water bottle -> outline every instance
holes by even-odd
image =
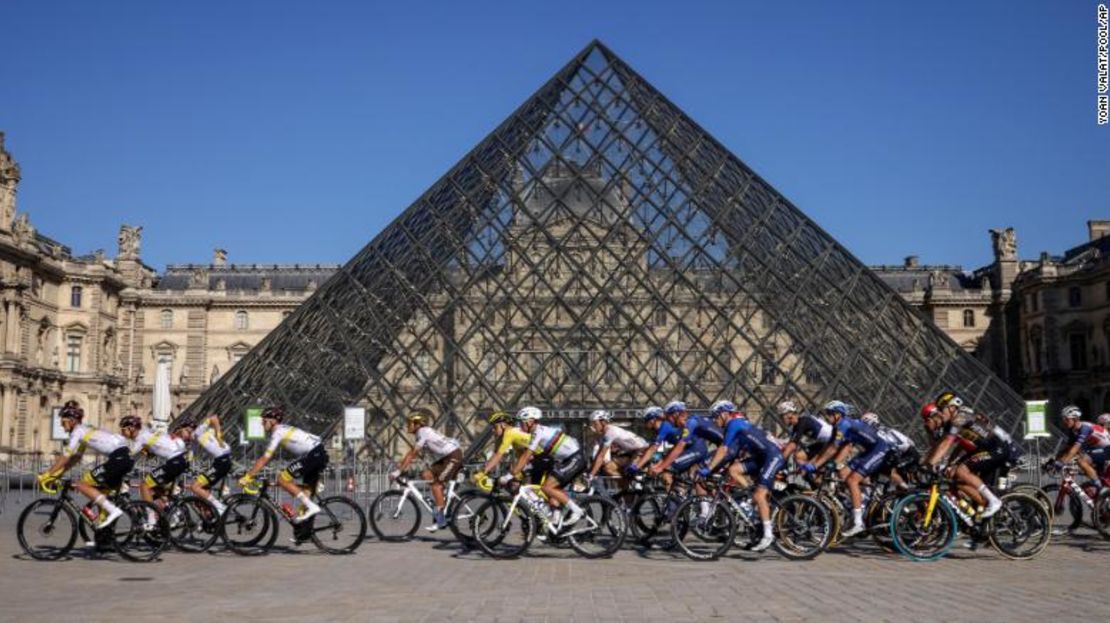
[[[530,487],[524,489],[524,497],[527,503],[537,515],[545,520],[548,519],[549,515],[546,511],[546,504],[534,490]]]
[[[756,515],[755,510],[753,506],[749,500],[745,499],[740,502],[740,507],[745,516],[754,521]]]
[[[99,514],[97,508],[91,503],[82,508],[81,511],[85,516],[90,521],[95,523],[98,519]]]
[[[281,509],[283,513],[287,518],[291,519],[295,516],[295,512],[291,504],[287,502],[282,502]]]

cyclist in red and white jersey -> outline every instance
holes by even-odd
[[[1068,431],[1068,439],[1064,448],[1056,455],[1056,468],[1075,458],[1080,468],[1091,481],[1102,486],[1099,475],[1105,471],[1110,454],[1110,433],[1101,425],[1082,421],[1082,412],[1077,406],[1069,405],[1062,410],[1063,427]]]

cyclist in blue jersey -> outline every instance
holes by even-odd
[[[709,417],[690,415],[685,404],[681,401],[673,401],[664,408],[664,412],[670,416],[674,425],[682,431],[677,443],[663,459],[650,468],[649,473],[654,475],[668,469],[677,474],[685,472],[696,465],[705,461],[709,454],[708,443],[722,444],[724,440],[723,433]]]
[[[1091,482],[1100,487],[1104,485],[1100,476],[1110,461],[1110,431],[1098,424],[1082,421],[1082,412],[1077,406],[1068,405],[1063,410],[1061,415],[1063,426],[1067,434],[1067,439],[1064,446],[1057,454],[1054,461],[1057,470],[1070,460],[1076,459],[1078,465]]]
[[[681,429],[674,424],[671,416],[666,413],[663,408],[656,406],[648,406],[643,413],[643,420],[649,431],[654,432],[655,436],[651,443],[639,457],[626,468],[626,473],[631,477],[643,469],[646,464],[651,461],[657,451],[666,446],[674,446],[679,440],[682,433]],[[669,488],[673,476],[668,472],[663,474],[664,484]]]
[[[832,458],[835,465],[841,465],[853,448],[859,449],[859,453],[848,462],[846,466],[840,469],[840,474],[849,489],[853,506],[853,525],[842,533],[846,538],[861,533],[865,528],[863,522],[862,493],[860,487],[862,481],[882,467],[890,450],[890,446],[878,433],[874,427],[857,419],[848,418],[849,408],[844,402],[834,400],[823,406],[822,415],[836,427],[837,437],[835,442],[820,453],[812,462],[800,465],[803,470],[811,473]]]
[[[710,408],[716,419],[716,424],[724,431],[724,439],[710,459],[707,466],[699,469],[699,475],[703,477],[738,458],[742,473],[752,476],[756,483],[752,496],[756,504],[763,527],[763,537],[751,550],[762,551],[771,546],[774,541],[771,519],[769,495],[774,479],[785,465],[785,460],[778,446],[765,431],[750,422],[731,401],[719,400]]]

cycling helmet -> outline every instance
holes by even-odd
[[[122,417],[119,423],[120,428],[126,428],[130,427],[141,428],[142,426],[142,421],[138,416],[132,415]]]
[[[800,410],[797,405],[793,400],[787,400],[777,404],[777,412],[779,416],[795,413],[800,413]]]
[[[960,407],[964,405],[964,401],[953,392],[947,391],[940,394],[934,402],[938,409],[943,410],[950,406]]]
[[[1104,427],[1110,427],[1110,413],[1103,413],[1097,419],[1098,424]]]
[[[1082,412],[1077,406],[1073,405],[1069,405],[1063,408],[1061,415],[1065,419],[1080,419],[1082,416]]]
[[[936,404],[932,403],[928,403],[924,405],[920,412],[920,417],[924,420],[928,420],[933,415],[939,411],[939,409]]]
[[[592,412],[589,418],[591,422],[602,421],[608,422],[611,421],[612,417],[611,413],[608,411],[603,409],[599,409]]]
[[[262,418],[275,420],[280,423],[284,420],[285,414],[281,407],[273,406],[265,409],[262,414]]]
[[[664,408],[664,412],[668,415],[672,415],[678,413],[687,411],[687,405],[682,401],[676,400],[668,403]]]
[[[711,407],[711,412],[715,415],[720,415],[724,413],[734,413],[738,411],[737,407],[732,401],[726,400],[717,400]]]
[[[543,417],[542,412],[539,408],[532,406],[526,406],[518,411],[515,418],[519,421],[539,420]]]
[[[68,401],[60,411],[60,418],[69,418],[77,420],[79,422],[83,420],[84,412],[74,401]]]
[[[863,422],[872,426],[877,426],[879,423],[879,419],[878,415],[872,412],[866,412],[861,416],[860,420]]]
[[[657,406],[649,406],[642,412],[642,419],[646,422],[663,417],[664,413],[662,408]]]
[[[509,413],[502,411],[496,411],[488,417],[487,422],[491,425],[502,423],[508,423],[512,421],[512,417]]]
[[[413,424],[426,425],[428,424],[428,419],[426,415],[419,413],[412,413],[408,418],[407,422],[411,425]]]
[[[821,411],[824,413],[837,413],[842,416],[847,417],[849,414],[849,406],[841,401],[834,400],[825,404]]]

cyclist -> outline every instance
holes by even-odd
[[[1110,413],[1102,413],[1096,420],[1099,425],[1108,430],[1110,430]]]
[[[809,459],[816,457],[821,451],[832,442],[835,436],[835,428],[823,419],[808,413],[802,414],[796,403],[790,399],[777,405],[777,413],[783,418],[783,422],[791,429],[788,440],[782,451],[783,456],[788,459],[793,457],[796,463],[803,463]]]
[[[935,441],[923,464],[937,469],[944,469],[944,461],[955,446],[960,445],[966,450],[974,449],[976,441],[991,435],[993,431],[989,431],[978,425],[969,409],[960,411],[965,406],[962,399],[951,391],[945,391],[931,404],[936,408],[931,410],[927,404],[921,415],[926,418],[926,426],[934,436]],[[949,469],[959,488],[981,508],[986,505],[980,516],[984,519],[991,517],[1001,509],[1001,501],[966,463],[957,463],[954,468]]]
[[[301,504],[301,511],[290,521],[295,524],[299,524],[320,512],[320,508],[311,498],[310,493],[317,483],[320,473],[328,466],[329,458],[320,437],[290,425],[283,424],[285,413],[280,407],[274,406],[265,409],[262,414],[262,423],[264,431],[271,436],[263,456],[259,457],[245,475],[239,479],[239,483],[245,490],[253,485],[255,476],[267,465],[279,448],[283,448],[295,456],[295,460],[289,463],[280,473],[277,480],[277,485],[295,498]],[[305,484],[304,489],[294,481],[299,477]]]
[[[872,412],[867,412],[860,417],[861,421],[875,428],[878,434],[891,447],[884,464],[879,468],[879,472],[888,476],[894,484],[903,490],[907,487],[905,477],[920,464],[921,457],[913,441],[899,430],[881,424],[878,415]]]
[[[843,532],[843,537],[851,537],[864,531],[861,482],[882,466],[890,449],[889,445],[870,424],[849,417],[850,407],[841,401],[832,400],[823,407],[822,414],[837,430],[837,438],[812,461],[801,465],[803,471],[810,473],[833,458],[834,467],[840,466],[853,448],[858,448],[859,453],[848,461],[847,465],[840,468],[840,474],[849,490],[853,507],[853,525]]]
[[[140,484],[140,497],[145,501],[153,503],[163,511],[166,504],[165,498],[155,499],[156,489],[161,490],[171,487],[180,475],[187,469],[189,464],[184,441],[170,433],[155,430],[143,426],[142,421],[137,415],[124,416],[120,421],[121,433],[129,442],[132,454],[136,456],[143,453],[163,459],[162,463],[144,476]],[[147,517],[147,528],[153,527],[158,517],[150,510]]]
[[[428,425],[427,416],[417,413],[409,416],[407,424],[409,433],[416,435],[416,442],[403,458],[397,467],[390,475],[391,479],[396,479],[415,459],[421,451],[426,451],[433,459],[430,465],[420,473],[421,478],[430,482],[430,487],[436,508],[434,512],[434,523],[426,528],[430,533],[448,527],[444,510],[446,503],[444,489],[444,483],[453,479],[462,465],[463,457],[460,443],[455,439],[442,434]]]
[[[1110,434],[1103,426],[1082,421],[1082,412],[1077,406],[1069,405],[1062,410],[1062,422],[1069,435],[1064,448],[1056,455],[1055,464],[1057,470],[1070,460],[1076,459],[1080,468],[1088,478],[1099,486],[1105,486],[1100,477],[1110,457]]]
[[[197,475],[195,480],[189,485],[189,489],[197,496],[207,501],[221,514],[225,511],[226,507],[219,499],[210,493],[212,489],[220,485],[232,467],[230,446],[223,439],[219,417],[212,413],[199,424],[193,421],[187,422],[178,428],[177,433],[186,443],[194,442],[212,457],[211,467],[207,472]]]
[[[674,447],[681,435],[681,430],[673,424],[670,417],[665,412],[663,408],[653,405],[645,408],[642,415],[642,419],[649,431],[655,432],[655,438],[643,453],[624,470],[627,475],[632,476],[639,472],[648,463],[654,458],[656,453],[660,451],[665,447]],[[671,483],[671,473],[664,473],[663,478],[665,486],[669,487]]]
[[[560,429],[538,424],[543,415],[539,407],[527,406],[519,410],[516,417],[521,423],[521,428],[531,436],[528,447],[517,460],[510,473],[501,477],[503,485],[512,479],[520,480],[524,468],[540,450],[549,460],[532,477],[542,479],[541,488],[555,515],[560,507],[565,510],[551,526],[554,531],[573,524],[581,518],[585,511],[561,489],[569,484],[586,469],[586,462],[579,443]]]
[[[664,408],[664,413],[670,416],[672,424],[681,431],[677,441],[674,446],[664,458],[649,469],[649,474],[656,475],[669,468],[675,473],[683,473],[704,460],[709,456],[708,441],[718,445],[722,444],[724,439],[721,429],[707,417],[690,415],[684,402],[675,400],[671,402]]]
[[[498,467],[505,454],[512,450],[517,457],[527,448],[532,436],[520,429],[514,422],[513,416],[506,412],[499,411],[490,415],[487,421],[493,428],[494,438],[498,440],[495,452],[486,462],[481,470],[473,475],[472,480],[481,486],[482,482],[487,482],[488,474]],[[536,480],[532,484],[539,484]]]
[[[84,413],[75,400],[66,402],[60,412],[61,425],[68,434],[68,439],[62,455],[57,458],[49,470],[37,476],[38,484],[44,488],[49,487],[69,469],[78,462],[86,449],[90,448],[105,456],[106,460],[84,473],[74,487],[106,514],[95,526],[98,530],[109,526],[122,515],[123,510],[109,501],[103,491],[118,489],[124,478],[132,470],[133,462],[126,438],[82,423]]]
[[[706,466],[699,469],[699,475],[705,477],[719,467],[742,453],[747,456],[738,461],[742,473],[753,476],[757,482],[752,494],[763,526],[763,537],[751,550],[762,551],[771,546],[774,541],[770,512],[769,495],[774,479],[785,465],[784,455],[778,446],[764,430],[750,422],[730,400],[720,400],[712,405],[711,410],[716,419],[716,423],[724,432],[723,443],[719,445]]]
[[[587,476],[592,479],[601,469],[609,477],[619,477],[622,469],[632,464],[649,446],[647,441],[635,433],[611,423],[612,415],[608,410],[596,410],[590,415],[591,428],[600,436],[597,452]]]

